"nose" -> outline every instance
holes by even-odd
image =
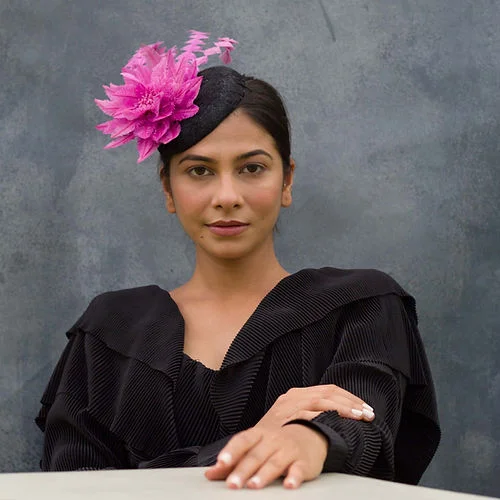
[[[215,191],[213,197],[213,204],[215,208],[229,210],[240,207],[242,204],[242,196],[241,191],[238,186],[238,180],[230,173],[219,175],[218,181],[216,184]]]

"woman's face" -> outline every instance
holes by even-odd
[[[281,207],[288,207],[291,203],[291,187],[293,175],[293,162],[290,175],[284,178],[282,161],[272,137],[243,112],[237,109],[205,138],[189,149],[173,157],[170,163],[170,176],[169,187],[165,188],[168,211],[177,215],[186,232],[195,243],[198,252],[204,252],[216,258],[235,259],[247,256],[253,252],[273,246],[273,232]]]

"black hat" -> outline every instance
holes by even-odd
[[[237,108],[244,96],[246,88],[245,84],[246,80],[245,76],[226,66],[214,66],[200,71],[198,75],[203,77],[199,93],[194,102],[200,109],[193,117],[183,120],[181,124],[181,131],[178,137],[166,144],[161,144],[158,148],[159,154],[169,156],[180,153],[192,147],[210,133],[228,116]]]

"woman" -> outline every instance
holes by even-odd
[[[280,95],[268,84],[219,65],[199,72],[198,67],[212,52],[219,52],[227,63],[235,41],[220,38],[214,48],[201,51],[204,35],[195,31],[180,55],[157,44],[140,49],[123,70],[125,85],[106,88],[109,100],[96,103],[114,119],[97,127],[114,137],[111,148],[137,138],[141,162],[158,148],[161,160],[160,172],[168,212],[175,213],[196,248],[196,263],[191,280],[171,292],[152,286],[106,293],[95,298],[68,334],[69,341],[44,394],[37,422],[46,435],[41,467],[45,470],[211,466],[205,473],[209,480],[226,480],[230,488],[259,488],[284,475],[284,487],[294,488],[326,471],[340,471],[417,484],[437,448],[440,434],[431,376],[417,327],[414,300],[385,274],[372,270],[306,269],[290,275],[280,264],[274,252],[273,231],[281,208],[290,206],[295,165],[290,155],[289,123]]]

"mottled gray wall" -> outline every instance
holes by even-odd
[[[119,82],[119,69],[139,45],[165,39],[168,45],[183,42],[189,27],[232,36],[241,42],[235,54],[234,68],[269,79],[285,94],[293,122],[294,154],[298,164],[294,204],[283,216],[277,244],[282,261],[289,270],[312,266],[377,267],[389,272],[418,298],[423,335],[436,379],[444,434],[438,455],[424,478],[424,485],[500,496],[500,350],[499,346],[500,236],[500,118],[500,1],[491,0],[270,0],[0,0],[0,223],[0,471],[36,470],[41,438],[32,422],[43,387],[65,340],[64,334],[92,296],[101,291],[155,282],[171,289],[188,277],[194,254],[173,217],[166,215],[154,159],[137,167],[134,146],[103,152],[106,141],[93,127],[105,118],[92,101],[103,96],[101,83]]]

